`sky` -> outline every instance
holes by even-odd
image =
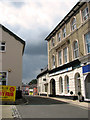
[[[22,69],[23,75],[23,79],[22,77],[23,83],[28,83],[33,79],[35,79],[40,72],[41,69],[46,67],[48,64],[47,45],[47,41],[45,41],[45,39],[49,34],[56,26],[65,16],[72,8],[78,1],[79,0],[0,0],[0,23],[7,27],[9,29],[24,40],[26,43],[25,49],[23,57],[23,71]]]

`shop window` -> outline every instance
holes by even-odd
[[[60,84],[60,94],[63,93],[63,80],[61,76],[59,80]]]
[[[65,88],[66,92],[65,90],[66,94],[69,93],[69,77],[67,76],[65,76]]]

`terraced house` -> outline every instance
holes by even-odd
[[[81,93],[85,100],[90,100],[90,2],[78,2],[72,9],[64,18],[55,28],[46,38],[45,40],[47,40],[48,44],[48,71],[41,73],[37,76],[38,80],[38,81],[39,93],[42,94],[55,95],[57,96],[71,98],[72,96],[76,96],[78,99],[78,94]],[[45,81],[44,84],[39,84],[39,83],[43,83],[43,79],[40,79],[46,74],[49,74],[48,77],[44,78],[46,79],[46,83]],[[42,90],[40,89],[41,85],[44,90],[46,85],[48,86],[47,88],[47,92],[42,92]]]

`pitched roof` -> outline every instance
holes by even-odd
[[[24,53],[25,45],[25,41],[19,37],[14,33],[1,24],[0,25],[0,26],[3,30],[7,32],[15,38],[15,39],[23,44],[23,52],[21,53]]]

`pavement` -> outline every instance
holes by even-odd
[[[14,116],[16,112],[17,114],[17,111],[15,105],[21,105],[26,103],[27,102],[23,96],[23,99],[20,99],[16,101],[14,105],[0,105],[0,116],[2,116],[2,118],[13,118],[16,116]],[[66,102],[73,105],[85,108],[85,109],[90,110],[90,103],[84,102],[80,102],[77,100],[73,101],[75,100],[66,99],[62,98],[51,97],[41,96],[40,97],[48,98],[61,101],[64,102]],[[20,117],[19,114],[18,116]],[[13,113],[14,113],[14,114],[13,115]],[[0,117],[0,119],[1,119],[1,118]]]

